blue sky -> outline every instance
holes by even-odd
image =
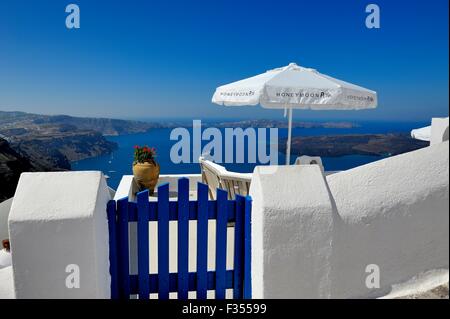
[[[282,118],[281,112],[252,107],[226,108],[210,103],[211,97],[217,86],[260,73],[292,62],[315,68],[320,72],[378,91],[379,105],[376,110],[346,112],[324,111],[298,111],[294,113],[296,119],[428,120],[433,116],[447,116],[449,103],[448,0],[408,1],[404,0],[304,1],[248,1],[242,0],[186,1],[113,1],[69,0],[12,1],[0,0],[0,110],[17,110],[39,113],[126,118]],[[65,27],[65,7],[70,3],[78,4],[81,11],[81,29],[69,30]],[[370,3],[377,3],[381,10],[381,29],[365,28],[365,6]]]

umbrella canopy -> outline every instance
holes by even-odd
[[[212,98],[212,102],[220,105],[231,106],[260,105],[265,108],[289,110],[289,117],[287,151],[287,165],[290,160],[290,148],[292,121],[292,109],[333,110],[355,110],[375,108],[377,104],[377,96],[376,92],[320,73],[314,69],[301,67],[294,63],[291,63],[287,66],[271,70],[259,75],[218,87]]]
[[[430,141],[431,137],[431,126],[420,128],[411,130],[411,136],[412,138],[424,141]]]

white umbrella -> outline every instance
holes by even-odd
[[[228,106],[260,105],[265,108],[288,110],[288,132],[286,164],[290,164],[290,155],[292,120],[292,109],[333,110],[356,110],[373,108],[377,107],[377,92],[346,82],[342,81],[320,73],[314,69],[301,67],[292,62],[288,66],[271,70],[259,75],[218,87],[212,98],[212,103]]]
[[[411,137],[419,140],[426,141],[430,141],[431,137],[431,126],[420,128],[411,130]]]

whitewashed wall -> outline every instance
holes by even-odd
[[[267,167],[261,166],[255,169],[250,191],[253,202],[252,209],[252,290],[253,298],[317,298],[329,296],[330,288],[328,281],[332,248],[333,209],[330,199],[327,186],[320,167],[316,165],[296,165],[290,166]]]
[[[106,208],[110,195],[104,176],[101,172],[54,172],[52,173],[23,173],[20,178],[9,215],[9,231],[11,246],[15,296],[19,298],[109,298],[110,290],[108,230]],[[71,276],[67,286],[69,275],[79,273],[79,286],[75,284],[78,280]],[[66,267],[70,265],[77,265],[80,272]]]
[[[445,118],[432,118],[431,132],[431,136],[430,143],[432,145],[436,144],[449,140],[449,117]]]
[[[250,192],[254,202],[252,213],[252,266],[253,294],[255,298],[353,298],[376,297],[388,293],[392,286],[431,269],[449,268],[449,143],[445,142],[416,151],[382,160],[323,178],[319,169],[302,166],[292,167],[279,167],[269,172],[260,166],[255,169]],[[368,289],[366,285],[366,265],[376,264],[380,271],[380,288]]]
[[[358,297],[379,296],[388,292],[392,284],[403,282],[424,271],[441,268],[448,268],[449,263],[449,144],[446,142],[413,152],[397,156],[326,177],[337,209],[337,218],[334,225],[333,244],[333,252],[332,295],[342,297]],[[367,288],[364,283],[367,274],[364,268],[369,264],[379,265],[381,286],[379,290]]]
[[[7,222],[13,198],[7,200],[0,203],[0,241],[8,238],[8,222]]]

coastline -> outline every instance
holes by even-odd
[[[109,176],[108,184],[113,188],[117,187],[122,176],[132,174],[131,165],[133,153],[133,146],[136,144],[153,146],[157,147],[158,155],[157,159],[161,166],[161,174],[177,174],[200,173],[200,168],[198,163],[187,163],[173,164],[170,158],[170,150],[172,146],[177,141],[170,141],[170,135],[171,129],[167,128],[162,128],[143,133],[115,136],[105,137],[110,141],[112,141],[118,144],[118,149],[109,154],[104,155],[79,161],[72,162],[72,169],[76,171],[81,170],[98,170]],[[411,128],[417,127],[418,123],[410,123],[394,126],[390,123],[379,122],[368,125],[362,122],[360,126],[350,129],[325,129],[321,128],[309,129],[297,128],[293,130],[294,136],[318,136],[323,135],[350,134],[354,132],[358,134],[371,133],[383,133],[388,134],[392,127],[397,127],[405,133]],[[332,157],[327,156],[321,157],[326,170],[334,171],[345,170],[358,166],[363,165],[388,157],[388,154],[355,154]],[[262,164],[245,162],[241,164],[235,163],[234,164],[222,163],[228,170],[244,173],[252,172],[256,165],[264,165]],[[285,164],[285,156],[282,152],[282,141],[279,145],[278,163]],[[286,136],[286,129],[279,129],[279,138],[282,139]],[[296,153],[291,158],[291,162],[294,163],[295,157],[300,155]]]

